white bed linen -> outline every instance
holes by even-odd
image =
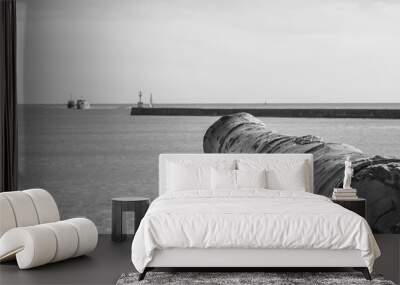
[[[305,192],[291,191],[247,189],[246,190],[211,193],[195,191],[173,192],[164,194],[154,201],[141,222],[132,244],[132,262],[140,273],[152,259],[154,249],[177,248],[256,248],[325,249],[359,249],[368,269],[372,271],[374,260],[381,254],[367,222],[360,216],[332,202],[326,197]]]

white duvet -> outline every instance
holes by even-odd
[[[365,219],[354,213],[341,207],[323,196],[302,192],[248,189],[244,190],[216,194],[200,193],[193,191],[172,192],[162,195],[153,202],[145,216],[141,222],[132,244],[132,261],[137,270],[141,273],[151,260],[155,249],[176,248],[260,248],[343,249],[359,249],[367,266],[371,272],[374,261],[379,256],[380,252],[369,226]]]

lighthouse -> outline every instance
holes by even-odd
[[[148,107],[151,108],[153,107],[153,97],[151,93],[150,96]]]
[[[143,108],[144,106],[142,99],[142,95],[143,96],[141,91],[139,91],[138,98],[139,96],[139,101],[137,103],[137,108]]]

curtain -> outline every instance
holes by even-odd
[[[17,161],[17,118],[16,109],[17,105],[16,86],[16,0],[0,0],[1,5],[0,34],[0,89],[1,111],[0,115],[1,133],[1,148],[0,153],[1,157],[0,186],[0,191],[10,191],[17,190],[17,176],[18,172]]]

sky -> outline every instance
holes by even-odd
[[[278,103],[349,103],[400,102],[400,1],[342,0],[253,0],[112,0],[17,0],[18,25],[18,103],[65,103],[70,97],[87,99],[93,103],[136,103],[138,90],[142,90],[146,100],[152,92],[154,103]]]

